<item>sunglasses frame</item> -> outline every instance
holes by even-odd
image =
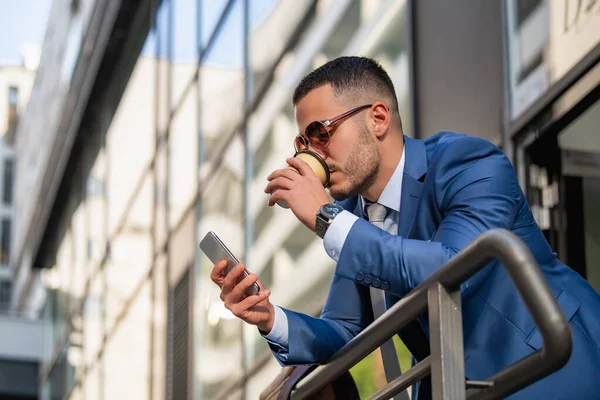
[[[294,142],[294,147],[296,152],[300,151],[303,149],[307,149],[311,146],[316,149],[321,150],[327,148],[333,134],[328,128],[335,123],[345,118],[349,117],[358,112],[368,108],[372,107],[373,104],[367,104],[354,108],[330,119],[322,121],[314,121],[307,125],[303,132],[301,132],[295,137]],[[315,124],[320,124],[324,127],[327,134],[327,140],[323,146],[316,146],[310,143],[310,141],[307,130]],[[298,143],[302,144],[305,147],[299,148],[299,147]]]

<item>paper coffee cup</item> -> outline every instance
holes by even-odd
[[[307,149],[302,149],[295,154],[294,157],[300,158],[308,164],[319,179],[325,188],[329,187],[330,183],[330,172],[328,167],[324,160],[320,157],[317,153]],[[278,200],[276,203],[283,208],[289,208],[289,206],[286,202],[282,200]],[[293,170],[296,172],[300,172],[295,168],[290,166],[288,168]]]

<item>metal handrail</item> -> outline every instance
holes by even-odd
[[[482,389],[470,389],[467,394],[469,399],[488,399],[505,397],[546,376],[564,366],[571,355],[572,345],[571,331],[567,321],[532,254],[523,241],[510,231],[503,229],[493,229],[481,235],[431,276],[400,300],[384,314],[338,351],[324,364],[318,367],[298,383],[291,395],[292,400],[308,399],[372,352],[410,322],[427,310],[428,304],[428,294],[434,286],[442,286],[450,291],[457,291],[462,283],[479,271],[493,259],[498,259],[506,268],[543,338],[543,345],[541,349],[517,362],[489,378],[494,383],[490,387]],[[409,380],[411,370],[418,367],[421,373],[413,375],[410,385],[421,379],[425,370],[431,371],[431,361],[429,356],[396,380]],[[407,387],[407,381],[402,384]]]

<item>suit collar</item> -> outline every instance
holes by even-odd
[[[422,141],[410,138],[411,137],[404,136],[404,149],[406,160],[404,170],[404,174],[409,176],[417,180],[419,180],[426,174],[428,166],[427,165],[427,158],[426,154],[425,143]]]

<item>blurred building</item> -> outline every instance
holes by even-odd
[[[42,399],[191,398],[254,399],[280,369],[256,329],[242,324],[223,307],[209,273],[212,265],[196,246],[208,230],[214,230],[272,292],[274,303],[314,315],[320,314],[334,269],[318,238],[297,222],[289,210],[267,207],[263,190],[267,175],[293,153],[292,141],[297,132],[291,98],[296,83],[310,70],[338,56],[355,54],[373,56],[387,69],[395,83],[406,135],[423,138],[443,129],[481,136],[505,147],[522,177],[535,170],[529,155],[541,131],[537,127],[528,142],[521,139],[536,120],[545,121],[556,110],[558,74],[534,95],[518,83],[553,46],[550,23],[529,31],[523,28],[528,16],[545,7],[547,21],[552,21],[549,2],[507,0],[503,2],[375,0],[218,0],[82,0],[53,3],[34,92],[15,137],[18,154],[14,240],[12,263],[15,280],[11,308],[47,320],[43,363],[40,374]],[[588,79],[579,63],[598,61],[598,37],[581,27],[574,30],[591,35],[595,46],[584,47],[559,74],[572,77],[571,86]],[[587,109],[577,100],[563,111],[573,119]],[[532,186],[526,178],[523,186],[529,196],[548,186]],[[596,93],[599,80],[592,80],[586,88]],[[593,228],[580,226],[580,235],[592,235]],[[585,266],[600,258],[591,250]],[[559,168],[558,179],[571,179]],[[541,54],[528,40],[543,46]],[[578,271],[594,275],[591,267]],[[550,241],[554,230],[546,229]]]
[[[12,142],[21,116],[27,105],[33,84],[37,65],[35,48],[28,46],[23,48],[21,63],[0,65],[0,272],[0,399],[36,399],[38,394],[38,376],[41,353],[42,323],[36,319],[32,319],[18,311],[10,310],[10,302],[13,276],[10,266],[10,259],[12,255],[12,243],[11,239],[13,219],[15,153]]]
[[[15,153],[13,148],[14,137],[19,121],[19,117],[25,110],[29,100],[35,76],[36,69],[39,62],[39,49],[31,45],[24,45],[22,49],[22,61],[18,63],[0,65],[0,93],[4,94],[0,98],[0,231],[0,311],[4,311],[9,308],[12,274],[9,268],[9,260],[11,253],[11,244],[15,159]]]

